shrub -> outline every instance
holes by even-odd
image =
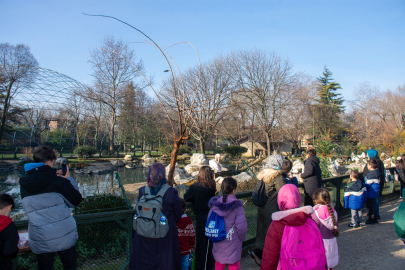
[[[21,152],[26,156],[30,158],[31,159],[33,159],[33,155],[34,149],[31,147],[24,147],[26,148],[22,148]]]
[[[214,151],[215,154],[222,154],[223,152],[223,148],[215,148]]]
[[[174,147],[171,145],[167,145],[159,148],[159,151],[163,153],[165,155],[170,156],[172,152]],[[191,149],[186,145],[181,145],[178,152],[178,155],[182,155],[187,153],[187,154],[191,153]]]
[[[232,156],[233,157],[239,157],[242,155],[240,154],[246,153],[248,149],[244,147],[240,146],[227,146],[223,148],[223,153],[226,153]]]
[[[188,154],[192,153],[191,152],[191,148],[190,148],[186,145],[182,145],[181,147],[180,145],[179,151],[179,155]]]
[[[74,154],[78,155],[81,158],[88,158],[93,156],[97,151],[96,147],[85,145],[81,146],[77,146],[74,150]]]
[[[73,214],[95,213],[100,212],[114,211],[119,210],[123,210],[127,209],[127,205],[125,199],[121,197],[113,195],[107,194],[103,194],[101,195],[89,196],[82,200],[82,202],[73,210]]]

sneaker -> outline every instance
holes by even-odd
[[[363,225],[363,223],[359,222],[361,223],[357,223],[358,228],[359,227],[362,227]]]
[[[256,264],[260,266],[261,266],[262,261],[254,252],[254,251],[250,252],[249,253],[250,257],[255,260]]]
[[[374,220],[373,219],[369,219],[364,223],[367,224],[374,225]]]
[[[348,224],[348,228],[349,227],[355,228],[359,226],[358,225],[353,223]]]
[[[375,219],[381,219],[379,214],[376,214],[375,217]]]
[[[403,199],[402,195],[401,197],[400,195],[400,199]]]
[[[375,219],[373,220],[376,225],[378,223],[378,219],[377,218],[373,218]]]

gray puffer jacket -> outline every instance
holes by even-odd
[[[58,177],[55,170],[48,166],[41,163],[25,164],[26,174],[25,178],[20,179],[22,202],[23,207],[28,217],[29,223],[29,235],[30,247],[34,254],[38,254],[62,251],[70,248],[76,244],[78,237],[76,223],[71,213],[70,208],[77,206],[81,201],[82,197],[73,178],[68,178]]]

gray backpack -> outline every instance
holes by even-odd
[[[136,214],[133,221],[133,227],[137,234],[149,238],[161,238],[166,236],[169,229],[168,221],[166,217],[162,216],[162,207],[163,197],[166,192],[171,186],[165,184],[161,188],[157,195],[151,195],[149,186],[145,186],[144,193],[139,201],[136,206]]]

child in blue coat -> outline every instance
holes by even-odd
[[[344,191],[344,208],[348,208],[351,209],[351,222],[348,226],[353,228],[362,226],[362,208],[364,204],[367,200],[367,188],[363,184],[361,179],[359,179],[359,175],[358,171],[353,170],[350,174],[351,183],[347,185]]]
[[[378,222],[377,218],[375,214],[375,209],[376,199],[379,195],[380,190],[381,172],[377,166],[377,161],[371,158],[368,162],[368,169],[369,171],[367,175],[365,175],[365,182],[364,184],[367,189],[367,202],[366,202],[368,210],[368,220],[364,223],[372,225]]]

